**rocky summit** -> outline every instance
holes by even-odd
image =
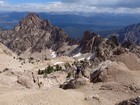
[[[76,44],[79,42],[75,40],[68,37],[68,35],[60,28],[56,26],[53,26],[48,20],[44,20],[39,17],[36,13],[30,13],[26,16],[28,17],[23,18],[15,28],[11,30],[8,30],[0,31],[0,42],[1,42],[13,51],[19,54],[23,54],[24,52],[28,51],[32,53],[37,52],[41,52],[45,50],[50,49],[53,51],[57,52],[61,52],[60,47],[61,49],[64,45],[68,46],[71,45],[71,46]]]

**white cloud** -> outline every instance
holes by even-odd
[[[62,2],[72,4],[78,4],[91,6],[90,5],[96,6],[107,7],[115,7],[113,6],[117,7],[121,7],[134,8],[140,7],[140,0],[62,0]]]
[[[0,0],[0,6],[5,5],[7,3],[3,0]]]
[[[76,13],[74,12],[92,13],[119,13],[136,14],[140,14],[140,7],[130,8],[133,6],[128,7],[124,6],[117,6],[120,2],[118,2],[122,0],[107,0],[104,2],[102,2],[106,0],[67,0],[66,0],[62,2],[55,2],[44,4],[29,3],[23,4],[13,5],[3,2],[5,1],[0,0],[0,10],[3,11],[25,11],[42,12],[72,12]],[[112,7],[111,4],[116,6]],[[77,1],[79,1],[79,5],[78,3]],[[95,4],[97,5],[92,5]],[[108,5],[109,5],[111,6],[107,6]],[[131,0],[127,0],[129,1]],[[100,1],[100,3],[98,2]]]

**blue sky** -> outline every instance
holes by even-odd
[[[22,11],[39,12],[56,12],[60,13],[64,12],[69,13],[75,13],[79,12],[86,13],[107,13],[124,14],[140,14],[140,0],[0,0],[0,11]]]

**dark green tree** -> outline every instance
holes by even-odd
[[[52,73],[54,70],[52,66],[51,68],[50,64],[47,68],[46,70],[45,68],[45,72],[48,74]]]
[[[55,71],[61,71],[62,69],[62,67],[58,65],[56,65]]]

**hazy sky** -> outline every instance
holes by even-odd
[[[140,0],[0,0],[0,11],[26,11],[43,12],[76,12],[93,13],[119,13],[136,14],[140,14]]]

